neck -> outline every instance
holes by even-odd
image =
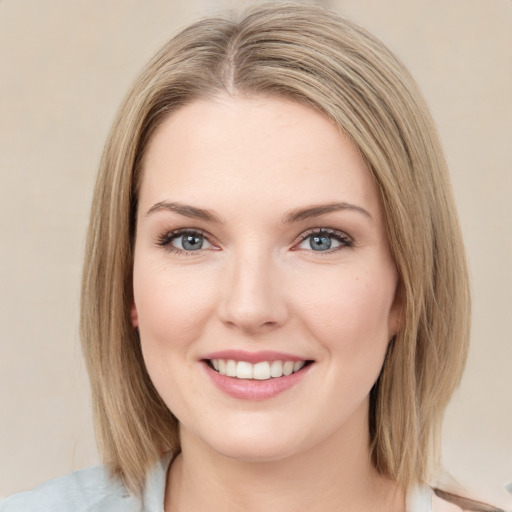
[[[182,452],[174,462],[169,472],[166,493],[166,512],[236,512],[240,511],[293,512],[304,510],[311,512],[352,512],[364,510],[381,511],[403,511],[405,498],[398,486],[378,473],[371,462],[368,434],[365,429],[352,429],[348,426],[344,431],[335,433],[319,445],[277,460],[253,461],[237,460],[218,453],[185,429],[181,429]]]

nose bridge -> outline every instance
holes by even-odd
[[[279,274],[279,268],[271,251],[252,247],[247,247],[233,252],[228,266],[226,279],[222,285],[224,289],[224,298],[221,308],[222,320],[230,325],[247,332],[256,332],[278,326],[283,324],[287,316],[287,307]]]

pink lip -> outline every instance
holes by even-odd
[[[240,350],[224,350],[205,355],[202,359],[208,360],[217,359],[244,361],[254,364],[265,361],[274,361],[278,360],[283,361],[293,361],[293,362],[306,360],[307,359],[285,353],[270,351],[249,352]]]
[[[234,398],[248,400],[264,400],[272,398],[298,384],[307,374],[313,365],[307,365],[299,371],[288,376],[284,376],[261,381],[259,380],[240,379],[223,375],[213,369],[203,360],[203,366],[208,376],[219,390]],[[214,358],[224,359],[224,357],[216,357]],[[235,359],[232,356],[228,359]],[[293,360],[285,358],[284,360]],[[239,359],[246,361],[248,359]],[[267,361],[270,359],[262,359]]]

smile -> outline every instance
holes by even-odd
[[[224,376],[240,379],[253,380],[266,380],[288,376],[301,370],[308,362],[304,360],[298,361],[283,361],[279,360],[258,362],[254,364],[246,361],[236,361],[232,359],[211,359],[207,362],[214,370]]]
[[[208,378],[220,391],[229,396],[238,399],[259,401],[273,398],[289,389],[293,388],[310,374],[316,360],[309,359],[302,356],[288,353],[265,350],[254,352],[229,349],[206,354],[200,360]]]

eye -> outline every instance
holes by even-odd
[[[197,252],[203,249],[211,249],[213,246],[201,232],[193,230],[181,230],[168,233],[159,238],[157,242],[158,245],[164,247],[170,251],[180,254],[185,253]]]
[[[308,250],[312,250],[316,252],[331,252],[344,247],[350,247],[354,244],[347,235],[340,231],[328,229],[317,229],[305,233],[301,235],[302,240],[296,247],[297,249]]]

